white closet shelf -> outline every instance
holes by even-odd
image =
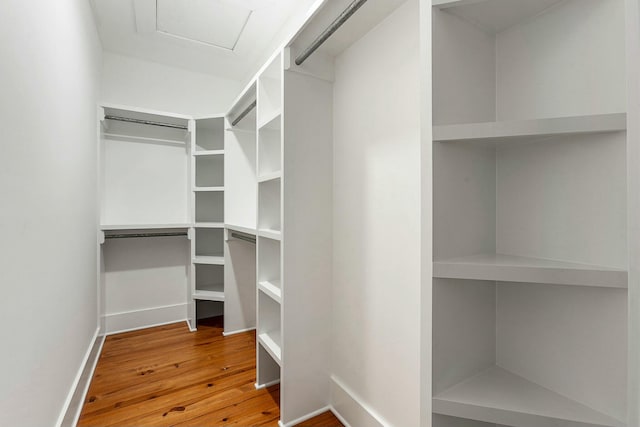
[[[195,264],[219,265],[224,265],[224,257],[222,256],[197,256],[193,258],[192,262]]]
[[[198,300],[215,301],[219,301],[224,302],[224,292],[216,291],[196,290],[193,295],[193,299]]]
[[[177,229],[183,229],[192,227],[190,223],[175,223],[171,224],[102,224],[99,228],[103,231],[132,230],[154,230]]]
[[[269,239],[281,241],[281,231],[279,230],[265,229],[259,229],[257,234],[261,237],[269,238]]]
[[[260,183],[278,179],[280,179],[282,175],[281,171],[277,171],[275,172],[267,173],[262,175],[258,177],[258,182]]]
[[[535,258],[496,254],[480,254],[466,257],[436,260],[433,264],[433,277],[442,278],[503,281],[586,286],[622,288],[627,288],[627,272],[623,270],[593,265],[566,262]]]
[[[225,228],[225,224],[221,222],[198,222],[194,224],[195,229],[196,228],[212,228],[216,229],[221,228]]]
[[[222,186],[215,186],[211,187],[194,187],[193,190],[195,192],[222,192],[224,191],[224,187]]]
[[[281,304],[281,290],[279,281],[262,281],[258,283],[258,289],[278,303]]]
[[[282,109],[278,109],[273,111],[266,113],[264,119],[260,121],[258,125],[258,129],[263,130],[263,129],[272,130],[280,130],[280,120]]]
[[[230,230],[239,232],[251,235],[256,235],[256,230],[257,229],[248,227],[231,224],[226,223],[224,227]]]
[[[272,331],[268,333],[260,333],[258,336],[258,341],[277,363],[278,365],[282,366],[281,358],[280,335],[280,331]]]
[[[195,156],[211,156],[224,155],[224,150],[197,150],[193,152],[194,157]]]
[[[626,113],[609,114],[527,120],[447,125],[433,126],[433,140],[437,142],[466,141],[497,142],[507,142],[534,137],[544,137],[579,134],[613,132],[626,130]]]
[[[585,423],[591,426],[624,427],[624,423],[611,417],[525,379],[499,367],[494,366],[433,397],[433,413],[517,427],[554,427],[571,423]]]

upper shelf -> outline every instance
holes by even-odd
[[[224,150],[198,150],[193,152],[194,157],[195,156],[211,156],[224,155]]]
[[[433,6],[451,13],[457,16],[473,23],[485,31],[491,34],[495,34],[503,31],[521,22],[526,21],[563,0],[532,0],[522,1],[500,0],[433,0]]]
[[[497,142],[506,142],[535,137],[541,137],[622,131],[626,130],[626,113],[607,114],[530,120],[461,124],[433,126],[433,140],[437,142],[464,141]]]
[[[554,427],[578,423],[584,423],[590,426],[615,427],[624,427],[624,423],[525,379],[501,368],[495,366],[433,397],[433,413],[518,427]]]
[[[191,227],[191,223],[174,223],[170,224],[102,224],[99,228],[103,231],[135,230],[156,230],[179,229],[185,229]]]
[[[433,261],[433,277],[442,278],[538,283],[565,285],[572,285],[623,288],[627,288],[627,272],[623,270],[591,265],[498,254],[481,254],[471,256]]]

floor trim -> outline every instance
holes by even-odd
[[[116,313],[111,313],[104,316],[106,336],[118,333],[126,332],[174,323],[182,322],[187,320],[187,303],[177,304]]]
[[[362,398],[347,386],[338,378],[332,375],[330,379],[331,383],[331,403],[330,407],[332,411],[341,422],[347,426],[352,425],[358,426],[362,425],[380,427],[392,426],[362,399]]]
[[[322,408],[321,408],[301,417],[298,418],[285,424],[281,423],[282,427],[292,427],[298,424],[308,420],[331,410],[331,406],[326,406]]]

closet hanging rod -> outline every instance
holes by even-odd
[[[125,122],[132,123],[142,124],[156,126],[171,128],[184,130],[188,130],[188,125],[183,125],[167,123],[154,121],[139,119],[130,118],[111,115],[105,115],[105,120],[112,120]]]
[[[189,234],[186,232],[158,232],[156,233],[141,233],[119,234],[109,234],[105,235],[105,239],[133,238],[156,237],[165,237],[182,236],[186,236]]]
[[[243,119],[255,108],[257,104],[257,100],[255,100],[250,104],[239,114],[237,118],[232,121],[232,126],[235,126]]]
[[[295,58],[295,64],[299,66],[321,46],[324,42],[348,20],[367,0],[354,0],[310,45],[299,55]]]
[[[255,244],[256,243],[256,239],[245,235],[244,234],[240,234],[233,232],[230,233],[230,234],[232,238],[234,238],[245,241],[251,243]]]

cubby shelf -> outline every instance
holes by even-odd
[[[276,281],[261,281],[258,285],[258,289],[278,303],[281,303],[281,292],[280,283]]]
[[[224,155],[224,150],[198,150],[193,153],[193,155],[197,157],[206,156],[211,156]]]
[[[280,335],[280,331],[273,331],[268,333],[262,333],[258,335],[258,341],[262,346],[271,356],[278,365],[282,365],[281,358]]]
[[[437,260],[433,262],[433,277],[444,278],[504,281],[603,287],[627,288],[627,272],[623,270],[599,266],[525,257],[496,254],[480,254],[465,257]]]
[[[437,142],[466,141],[499,142],[506,142],[535,137],[541,137],[622,131],[626,130],[626,113],[621,113],[609,114],[591,115],[571,117],[495,122],[433,126],[433,140]]]
[[[258,182],[260,183],[278,179],[282,178],[281,177],[281,171],[277,171],[275,172],[267,173],[258,177]]]
[[[552,427],[577,423],[584,423],[591,426],[624,427],[624,423],[523,378],[499,367],[494,366],[436,395],[433,399],[433,413],[507,425],[515,427]]]
[[[133,230],[155,230],[178,229],[183,229],[191,227],[191,223],[176,223],[172,224],[104,224],[99,227],[103,231]]]
[[[193,299],[198,300],[215,301],[224,302],[224,291],[214,291],[200,290],[196,289],[196,290],[193,294]]]
[[[256,234],[256,229],[237,225],[233,224],[227,224],[229,223],[225,224],[225,228],[226,228],[230,230],[239,232],[247,234],[254,235]]]
[[[264,119],[258,124],[258,129],[263,130],[263,129],[272,130],[276,130],[280,129],[280,122],[279,120],[282,112],[281,109],[278,109],[273,111],[266,114]]]
[[[195,229],[196,228],[225,228],[225,224],[221,222],[198,222],[194,224]]]
[[[224,187],[222,186],[217,186],[213,187],[194,187],[193,191],[196,192],[222,192],[224,191]]]
[[[263,229],[259,229],[257,234],[261,237],[269,238],[270,239],[280,241],[281,239],[281,231],[279,230]]]
[[[224,257],[222,256],[195,256],[197,257],[193,258],[193,263],[196,264],[219,265],[224,265]]]

